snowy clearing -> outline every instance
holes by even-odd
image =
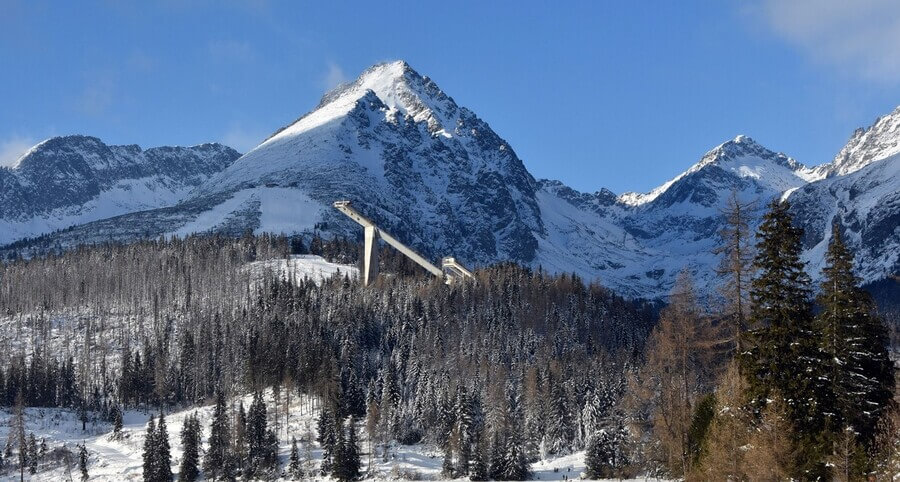
[[[85,444],[89,454],[89,473],[91,481],[131,481],[142,480],[142,454],[147,422],[151,412],[129,410],[124,414],[122,431],[119,437],[113,437],[112,424],[102,421],[88,422],[83,431],[76,411],[65,409],[27,408],[26,413],[26,434],[34,433],[38,441],[45,437],[49,453],[64,446],[72,452],[68,468],[65,461],[42,462],[37,475],[27,480],[67,480],[70,473],[73,481],[79,478],[77,463],[78,444]],[[289,462],[291,437],[296,437],[302,454],[307,443],[312,461],[306,466],[316,474],[314,480],[332,480],[317,473],[323,452],[315,441],[317,409],[317,401],[308,397],[293,396],[288,401],[284,391],[276,404],[273,391],[269,389],[265,395],[271,427],[275,427],[279,438],[279,463],[284,469]],[[374,461],[370,459],[369,446],[363,423],[359,422],[361,457],[366,480],[440,480],[443,455],[438,448],[424,444],[410,446],[392,445],[386,459],[379,454]],[[167,432],[171,449],[173,474],[177,477],[178,467],[182,457],[180,433],[185,421],[190,414],[197,413],[201,423],[204,447],[206,445],[214,405],[205,405],[166,414]],[[540,461],[532,465],[532,480],[555,480],[580,479],[584,469],[584,451],[552,459]],[[11,411],[0,409],[0,441],[9,437]],[[230,400],[230,406],[234,414],[241,399],[246,409],[252,403],[252,394]],[[285,475],[275,480],[289,480]]]

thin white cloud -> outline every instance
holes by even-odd
[[[817,61],[839,69],[842,73],[891,84],[900,83],[900,2],[892,0],[763,0],[750,10],[761,18],[774,33],[786,40]]]
[[[0,142],[0,166],[11,167],[32,147],[36,144],[35,139],[16,135],[13,135],[1,141]]]
[[[232,123],[227,131],[220,137],[219,142],[235,149],[243,154],[248,152],[258,145],[268,136],[269,132],[258,129],[248,129],[238,123]]]
[[[339,65],[334,62],[329,62],[325,73],[322,78],[322,85],[326,91],[330,90],[347,81],[348,79],[343,70]]]

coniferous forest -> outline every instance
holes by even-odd
[[[853,274],[854,257],[842,241],[839,224],[827,251],[824,282],[814,286],[800,258],[802,231],[793,224],[787,203],[770,203],[757,233],[748,231],[750,206],[731,201],[719,248],[721,293],[699,294],[684,271],[665,304],[626,300],[598,284],[505,263],[478,270],[475,281],[448,285],[430,278],[392,249],[381,250],[383,276],[368,288],[346,276],[301,281],[254,267],[307,252],[344,265],[358,260],[359,245],[351,240],[251,235],[235,238],[210,235],[91,246],[0,264],[0,311],[4,349],[0,355],[0,404],[10,416],[0,473],[33,475],[54,464],[47,442],[26,433],[27,408],[61,408],[76,415],[82,426],[107,422],[113,441],[122,436],[123,414],[144,410],[143,477],[147,481],[211,479],[295,479],[328,476],[341,481],[368,477],[366,460],[391,457],[397,446],[423,444],[440,453],[442,476],[475,480],[527,480],[536,462],[583,451],[583,478],[657,477],[694,480],[890,480],[900,472],[900,418],[889,333],[872,299]],[[275,400],[306,397],[315,416],[315,436],[278,429],[291,403],[271,403]],[[167,413],[212,406],[209,424],[190,414],[175,439],[168,437]],[[70,453],[83,478],[90,478],[91,455],[83,444]],[[176,459],[170,440],[179,440]]]

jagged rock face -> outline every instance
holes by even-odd
[[[805,228],[804,246],[807,250],[805,256],[814,275],[819,273],[823,265],[822,260],[835,223],[856,255],[858,274],[868,281],[876,281],[892,274],[900,274],[900,153],[880,160],[870,162],[862,168],[845,175],[835,175],[819,182],[809,184],[792,193],[789,198],[798,223]]]
[[[234,193],[263,187],[296,189],[325,208],[318,217],[332,229],[355,237],[359,227],[327,207],[335,200],[349,199],[386,230],[433,257],[451,254],[477,264],[503,259],[531,262],[537,246],[535,234],[543,231],[535,194],[537,184],[509,145],[471,111],[459,106],[429,79],[421,76],[403,62],[377,65],[363,73],[357,80],[326,95],[317,109],[284,128],[199,188],[197,197],[225,192]]]
[[[141,151],[136,146],[108,147],[91,138],[79,138],[80,147],[52,148],[39,146],[47,159],[34,158],[12,170],[0,170],[0,188],[14,203],[8,212],[58,212],[51,201],[29,201],[25,191],[56,183],[70,187],[53,201],[73,206],[129,179],[161,178],[195,188],[177,191],[176,200],[138,209],[123,205],[116,214],[139,211],[75,226],[40,242],[66,246],[89,242],[203,232],[331,233],[357,237],[360,228],[331,207],[333,200],[348,199],[386,230],[432,259],[450,254],[473,266],[511,259],[557,272],[574,272],[588,279],[595,279],[626,296],[655,298],[667,295],[679,271],[689,271],[702,292],[714,293],[721,282],[715,273],[723,209],[733,192],[743,202],[755,201],[759,216],[772,198],[789,199],[805,233],[805,255],[816,279],[834,219],[838,219],[857,255],[859,274],[870,282],[898,273],[900,246],[900,108],[871,127],[858,130],[834,161],[811,169],[742,135],[711,150],[687,171],[646,194],[628,193],[617,196],[607,189],[582,194],[557,181],[533,179],[511,147],[470,110],[459,106],[430,79],[420,75],[402,61],[373,66],[355,80],[328,93],[314,110],[281,129],[236,161],[219,146],[189,159],[164,149]],[[21,179],[30,162],[54,169]],[[146,165],[165,166],[151,172]]]
[[[18,237],[33,236],[82,222],[143,209],[150,209],[177,203],[191,189],[238,158],[239,154],[231,148],[216,144],[207,144],[191,147],[160,147],[143,150],[136,145],[108,146],[97,138],[82,136],[54,137],[35,146],[12,167],[0,169],[0,228],[0,242],[12,241]]]
[[[723,227],[721,211],[734,192],[742,202],[757,200],[762,204],[790,189],[805,185],[813,176],[809,169],[785,155],[768,150],[746,136],[739,136],[707,152],[699,162],[677,177],[646,194],[625,193],[611,203],[607,195],[602,203],[589,195],[576,193],[553,182],[542,182],[543,190],[555,198],[543,212],[545,217],[553,217],[552,210],[560,211],[558,199],[579,210],[579,214],[565,216],[568,221],[555,223],[558,232],[543,239],[545,248],[539,257],[542,264],[555,265],[546,253],[589,252],[593,263],[582,260],[579,272],[587,277],[598,279],[618,291],[634,296],[663,297],[671,287],[679,271],[688,270],[703,291],[712,292],[717,284],[715,269],[719,259],[712,253],[718,242],[718,232]],[[597,237],[598,227],[604,227],[605,239],[586,241]]]
[[[900,154],[900,107],[897,107],[891,114],[881,117],[870,127],[856,129],[848,142],[837,155],[831,163],[825,164],[816,168],[817,173],[822,177],[846,175],[861,169],[874,162]]]

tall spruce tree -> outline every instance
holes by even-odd
[[[336,419],[334,429],[335,439],[333,449],[333,461],[331,467],[331,475],[335,478],[341,481],[346,481],[351,480],[349,470],[345,430],[342,421]]]
[[[35,434],[30,432],[28,442],[28,459],[29,473],[33,475],[37,473],[39,458],[38,447],[36,439]]]
[[[321,471],[322,475],[326,475],[332,472],[332,467],[337,449],[337,443],[336,422],[329,409],[325,408],[320,413],[317,423],[317,427],[318,431],[317,440],[323,449],[323,456],[321,466]]]
[[[824,279],[817,299],[820,309],[816,321],[821,337],[822,348],[825,353],[835,406],[832,412],[832,430],[840,433],[845,426],[856,432],[859,441],[867,445],[874,439],[879,418],[891,402],[894,379],[893,366],[887,351],[888,338],[885,327],[876,314],[874,304],[869,294],[861,289],[859,279],[853,274],[853,255],[844,242],[839,223],[835,223],[832,230],[832,237],[825,257],[826,265],[823,271]]]
[[[28,459],[28,452],[27,441],[25,433],[25,409],[24,398],[21,387],[17,392],[14,414],[10,420],[11,430],[8,442],[14,440],[18,451],[18,460],[20,476],[20,480],[24,480],[24,473]]]
[[[209,442],[209,446],[204,461],[204,471],[210,479],[220,477],[227,478],[230,474],[225,471],[232,465],[230,449],[231,440],[228,416],[224,395],[220,392],[216,395],[216,403],[211,424]]]
[[[247,436],[248,420],[248,416],[243,403],[242,399],[239,404],[233,427],[233,433],[232,454],[231,458],[238,470],[244,470],[247,468],[248,456],[248,441]]]
[[[296,480],[302,478],[304,474],[297,443],[296,437],[292,437],[291,448],[289,460],[289,474],[292,479]]]
[[[793,224],[788,202],[776,199],[771,202],[759,228],[757,250],[754,265],[759,274],[751,283],[751,298],[749,347],[742,358],[752,398],[760,411],[771,392],[776,391],[787,395],[787,410],[790,421],[796,427],[795,448],[795,476],[803,479],[825,477],[827,472],[824,462],[829,444],[825,432],[825,412],[833,408],[829,398],[830,391],[824,376],[824,362],[814,329],[810,281],[801,258],[803,230]]]
[[[171,455],[166,424],[164,415],[160,414],[154,438],[155,439],[154,448],[155,469],[154,482],[167,482],[172,480],[173,476],[171,469]]]
[[[181,432],[181,442],[183,454],[179,471],[179,481],[193,481],[197,479],[199,475],[199,452],[201,440],[200,423],[198,416],[194,413],[186,419]]]
[[[253,401],[247,416],[247,422],[246,435],[248,450],[248,459],[245,473],[251,476],[260,473],[268,468],[266,463],[267,455],[266,445],[267,417],[267,408],[262,396],[261,392],[257,391],[254,395]]]
[[[86,447],[84,443],[80,446],[79,457],[79,468],[83,482],[89,480],[88,463],[88,453]]]
[[[347,426],[348,435],[345,441],[344,458],[345,467],[344,471],[349,480],[355,480],[361,475],[361,462],[360,451],[358,443],[358,437],[355,418],[351,416],[348,421]]]
[[[113,405],[113,438],[117,439],[121,438],[121,433],[123,426],[123,417],[121,408],[117,405]]]
[[[143,480],[146,482],[155,482],[155,475],[156,453],[155,449],[156,439],[156,427],[154,415],[151,414],[147,427],[143,448],[143,452],[142,456],[143,462]]]

